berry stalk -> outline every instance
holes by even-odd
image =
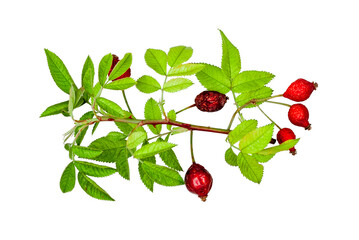
[[[193,130],[191,130],[190,133],[190,147],[192,162],[193,164],[196,163],[195,161],[193,147]]]

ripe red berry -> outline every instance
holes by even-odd
[[[114,54],[112,54],[113,58],[112,64],[109,72],[108,75],[110,75],[110,73],[111,73],[113,69],[119,61],[120,61],[118,56]],[[132,76],[131,75],[131,71],[130,67],[127,71],[126,69],[126,72],[119,77],[113,80],[113,81],[121,79],[128,77]]]
[[[218,92],[214,91],[204,91],[195,97],[195,104],[198,109],[205,112],[213,112],[221,110],[225,104],[228,98],[227,96]]]
[[[189,191],[193,193],[198,195],[198,196],[202,201],[206,201],[206,200],[208,193],[211,189],[213,181],[211,174],[201,165],[196,163],[193,163],[187,171],[185,177],[185,183],[188,190]]]
[[[288,117],[291,123],[297,126],[299,126],[303,127],[307,130],[309,130],[311,129],[311,125],[308,121],[309,117],[309,112],[307,108],[302,104],[293,104],[290,108],[288,112]]]
[[[318,86],[318,84],[314,82],[310,82],[304,79],[299,78],[301,79],[298,79],[292,83],[290,85],[287,89],[283,95],[283,97],[287,98],[294,101],[299,102],[304,101],[309,98],[313,91],[314,89],[315,91]]]
[[[288,140],[292,139],[296,139],[296,137],[294,133],[291,129],[287,128],[282,128],[277,134],[277,140],[279,144],[280,144]],[[296,151],[295,147],[289,149],[290,153],[292,153],[292,155],[295,155],[296,153]]]

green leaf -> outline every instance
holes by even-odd
[[[139,161],[138,165],[138,169],[140,176],[141,180],[148,189],[152,192],[153,192],[153,190],[154,182],[147,173],[143,170],[142,163],[143,162],[145,161],[146,161],[150,162],[154,164],[156,163],[156,159],[155,156],[154,156],[142,159],[141,160],[143,161]],[[144,145],[148,144],[149,143],[144,143]]]
[[[160,89],[161,89],[161,85],[159,84],[157,80],[150,76],[146,75],[143,76],[137,80],[136,87],[138,90],[144,93],[151,93],[155,92]]]
[[[171,120],[175,121],[176,119],[176,112],[174,110],[170,110],[167,114],[167,117]],[[172,129],[172,125],[167,125],[167,129],[170,130]]]
[[[146,158],[168,150],[178,145],[166,142],[154,142],[147,145],[143,146],[134,153],[134,157],[138,159]]]
[[[101,200],[105,200],[114,201],[114,199],[104,190],[91,179],[81,172],[78,172],[78,181],[82,189],[89,195],[97,199]]]
[[[193,53],[193,49],[191,47],[181,46],[171,47],[168,53],[168,65],[172,67],[175,67],[189,60],[191,57]]]
[[[130,53],[126,53],[122,59],[115,65],[109,76],[109,80],[111,81],[119,77],[127,71],[130,67],[132,63],[132,54]]]
[[[262,87],[266,84],[270,82],[274,77],[274,75],[268,72],[260,71],[243,71],[235,77],[232,83],[232,90],[237,93],[239,93],[251,91],[256,90]]]
[[[240,170],[243,175],[244,176],[248,179],[254,182],[259,184],[262,180],[264,167],[256,161],[256,160],[253,156],[240,152],[237,159],[237,163]]]
[[[281,151],[285,151],[290,149],[296,145],[298,143],[299,139],[290,139],[292,140],[288,140],[277,146],[264,149],[258,152],[258,154],[262,155],[266,155],[275,154]]]
[[[257,153],[256,154],[252,154],[252,155],[258,162],[263,163],[267,162],[274,157],[275,154],[261,155]]]
[[[75,108],[76,100],[76,91],[74,86],[71,86],[69,93],[69,100],[68,111],[71,117],[72,115],[73,117],[73,109]]]
[[[97,82],[94,87],[93,90],[93,96],[99,97],[101,93],[102,89],[102,87],[100,83],[98,82]]]
[[[232,149],[233,148],[229,148],[225,153],[225,160],[229,165],[234,166],[238,166],[237,163],[237,156]]]
[[[107,138],[113,141],[119,141],[123,140],[127,138],[127,136],[119,132],[113,131],[109,133],[108,133],[106,137]]]
[[[58,114],[64,112],[66,112],[68,109],[69,101],[63,101],[65,102],[61,102],[48,107],[45,111],[41,113],[40,117],[44,117]]]
[[[74,145],[72,148],[73,154],[74,154],[81,158],[91,159],[96,157],[103,153],[101,152],[103,151],[90,148],[87,148],[82,146],[78,146]]]
[[[88,70],[88,69],[92,68],[94,71],[94,65],[92,60],[89,55],[88,57],[87,55],[87,57],[83,66],[82,72],[81,75],[81,79],[84,79],[84,77],[86,73]]]
[[[116,160],[116,168],[119,174],[124,178],[128,180],[130,180],[130,173],[128,159],[131,155],[128,149],[124,148],[120,153],[118,158]]]
[[[197,79],[198,79],[203,86],[208,90],[213,91],[217,91],[223,94],[225,94],[229,92],[231,87],[231,84],[229,79],[228,79],[220,68],[212,65],[206,64],[204,69],[196,74]]]
[[[52,52],[47,49],[45,49],[45,53],[47,58],[48,66],[52,77],[58,87],[63,91],[68,94],[69,94],[71,86],[75,84],[66,67],[63,62],[56,54]],[[76,85],[75,88],[76,90]]]
[[[261,87],[261,88],[249,92],[241,93],[241,94],[237,96],[236,101],[239,106],[241,106],[249,102],[250,100],[255,99],[261,99],[268,98],[272,96],[273,91],[271,88],[267,87]],[[246,108],[253,107],[254,107],[264,102],[257,102],[256,105],[251,104],[245,107],[248,107]]]
[[[125,148],[126,148],[126,141],[124,140],[120,140],[114,141],[114,139],[110,137],[106,136],[107,137],[102,137],[93,141],[88,147],[88,148],[97,150],[101,150],[102,152],[101,154],[91,159],[103,162],[116,162],[116,161],[119,157],[121,151]]]
[[[178,66],[174,67],[170,69],[167,75],[170,76],[187,76],[192,75],[202,70],[207,66],[203,64],[193,63],[188,63],[186,64],[182,64]]]
[[[228,139],[230,143],[232,145],[236,143],[240,140],[248,133],[253,130],[257,128],[257,124],[258,124],[257,120],[250,119],[252,120],[246,120],[242,122],[233,129],[228,135]]]
[[[92,133],[91,134],[93,135],[97,128],[99,124],[99,122],[96,122],[93,126]]]
[[[107,77],[112,65],[113,57],[111,53],[110,53],[106,55],[101,59],[99,66],[98,75],[100,85],[103,86],[105,83],[107,79]]]
[[[73,162],[70,162],[65,169],[62,174],[60,181],[60,188],[63,193],[69,192],[72,191],[75,186],[76,178],[75,168]]]
[[[162,166],[157,165],[147,161],[145,161],[141,164],[143,169],[153,181],[161,185],[166,186],[175,186],[182,185],[185,183],[184,182],[182,178],[178,172],[169,168]]]
[[[155,49],[147,49],[146,53],[145,54],[145,61],[148,66],[158,73],[162,75],[166,75],[167,71],[167,55],[164,51]]]
[[[270,141],[272,137],[274,128],[274,124],[273,123],[253,130],[244,136],[241,140],[239,144],[239,147],[242,153],[256,153],[260,151],[266,147]]]
[[[221,30],[220,29],[220,33],[222,38],[222,58],[221,67],[228,78],[233,79],[240,72],[241,68],[241,61],[239,52],[237,48],[232,44]]]
[[[113,168],[106,166],[96,164],[88,162],[82,161],[75,161],[75,165],[78,170],[89,176],[98,177],[106,177],[111,175],[115,173],[117,170]]]
[[[84,64],[81,77],[82,81],[82,85],[86,91],[87,92],[91,95],[93,95],[93,88],[94,78],[95,72],[94,65],[90,57],[91,56],[88,56]]]
[[[164,85],[163,90],[167,92],[171,92],[171,93],[179,91],[187,88],[194,84],[193,83],[193,82],[188,79],[184,78],[177,78],[167,81]]]
[[[119,105],[112,101],[102,97],[98,97],[96,101],[99,106],[105,111],[111,115],[113,116],[120,117],[129,117],[128,115]]]
[[[126,146],[127,144],[127,148],[132,149],[136,148],[139,144],[143,143],[147,138],[147,133],[142,131],[135,131],[131,133],[128,138],[127,141]]]
[[[137,82],[133,79],[129,77],[125,78],[111,82],[105,85],[104,84],[104,88],[114,90],[124,90],[129,88],[135,85],[136,83]]]
[[[169,150],[159,153],[159,155],[163,162],[169,167],[174,169],[178,171],[183,171],[182,167],[181,167],[179,162],[175,153],[172,149],[169,149]],[[165,142],[162,138],[158,138],[157,142]]]
[[[152,98],[151,98],[146,102],[144,111],[145,119],[148,120],[156,120],[161,119],[161,111],[159,106],[157,102]],[[151,131],[152,132],[155,134],[160,134],[162,127],[162,125],[157,125],[155,126],[151,125],[147,125]]]

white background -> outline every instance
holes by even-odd
[[[7,239],[209,239],[340,239],[359,239],[358,155],[357,151],[358,137],[357,108],[358,98],[358,17],[356,1],[186,1],[64,1],[3,1],[0,5],[1,40],[0,51],[1,81],[1,172],[0,239]],[[285,151],[264,165],[265,170],[262,183],[258,185],[245,179],[237,168],[226,165],[223,154],[228,147],[224,135],[194,132],[196,160],[210,171],[214,179],[214,185],[205,204],[183,186],[171,188],[155,185],[154,194],[147,190],[139,179],[136,159],[130,159],[131,181],[125,180],[118,175],[96,180],[116,201],[110,202],[97,200],[86,195],[78,184],[72,192],[64,194],[60,191],[59,180],[63,170],[69,162],[68,155],[62,144],[62,134],[72,127],[71,119],[58,116],[39,118],[40,114],[48,106],[68,99],[67,95],[58,89],[51,78],[47,65],[44,48],[53,51],[63,60],[76,83],[80,84],[82,66],[89,53],[97,67],[102,56],[110,52],[122,56],[127,52],[133,52],[132,76],[136,79],[147,73],[162,81],[160,77],[145,65],[143,56],[147,48],[167,49],[177,45],[191,46],[194,50],[192,62],[205,62],[220,66],[221,56],[221,38],[217,29],[221,29],[241,53],[242,70],[260,70],[272,72],[277,76],[269,85],[276,95],[282,93],[292,81],[300,77],[317,82],[320,86],[304,104],[308,107],[313,128],[310,132],[291,125],[287,118],[287,107],[267,104],[262,107],[281,127],[291,127],[301,139],[297,147],[298,154],[294,157]],[[221,112],[211,114],[203,113],[192,109],[179,115],[180,121],[225,128],[235,108],[232,99]],[[191,78],[196,84],[182,93],[166,94],[166,109],[179,109],[193,103],[194,97],[203,89],[195,78]],[[171,138],[178,145],[175,150],[184,170],[190,166],[189,133]],[[150,97],[133,88],[127,94],[136,116],[142,118],[144,102]],[[86,138],[84,145],[116,128],[112,124],[99,125],[95,136]],[[257,118],[262,126],[269,122],[255,109],[243,111],[245,118]],[[121,94],[106,91],[105,95],[123,105]],[[158,100],[159,93],[150,95]],[[82,116],[79,110],[75,115]]]

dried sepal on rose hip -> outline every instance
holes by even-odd
[[[110,75],[110,73],[111,73],[113,69],[120,60],[118,56],[114,54],[112,54],[113,60],[112,59],[112,64],[109,72],[108,75]],[[113,80],[111,81],[113,81],[129,77],[131,76],[131,69],[129,68],[126,72],[117,78]]]
[[[288,112],[288,117],[291,123],[294,125],[298,126],[303,127],[307,130],[309,130],[311,129],[311,125],[308,120],[309,120],[309,112],[307,108],[302,104],[293,104],[290,108]]]
[[[281,144],[286,141],[292,139],[296,139],[296,137],[293,131],[289,128],[283,128],[279,130],[277,134],[277,140],[279,144]],[[293,148],[290,148],[289,150],[292,155],[294,155],[296,154],[296,150],[294,146]]]
[[[213,181],[211,174],[201,165],[196,163],[193,163],[187,171],[185,177],[185,184],[187,189],[192,193],[196,194],[202,201],[206,201],[208,194],[211,189]]]
[[[224,106],[228,98],[227,96],[216,91],[204,91],[202,92],[196,96],[195,100],[195,104],[197,108],[201,111],[208,112],[215,112],[221,110]]]
[[[318,86],[318,84],[314,82],[310,82],[304,79],[300,78],[301,79],[298,79],[292,83],[290,85],[285,92],[284,91],[283,97],[297,102],[301,102],[306,100],[310,97],[312,93]]]

